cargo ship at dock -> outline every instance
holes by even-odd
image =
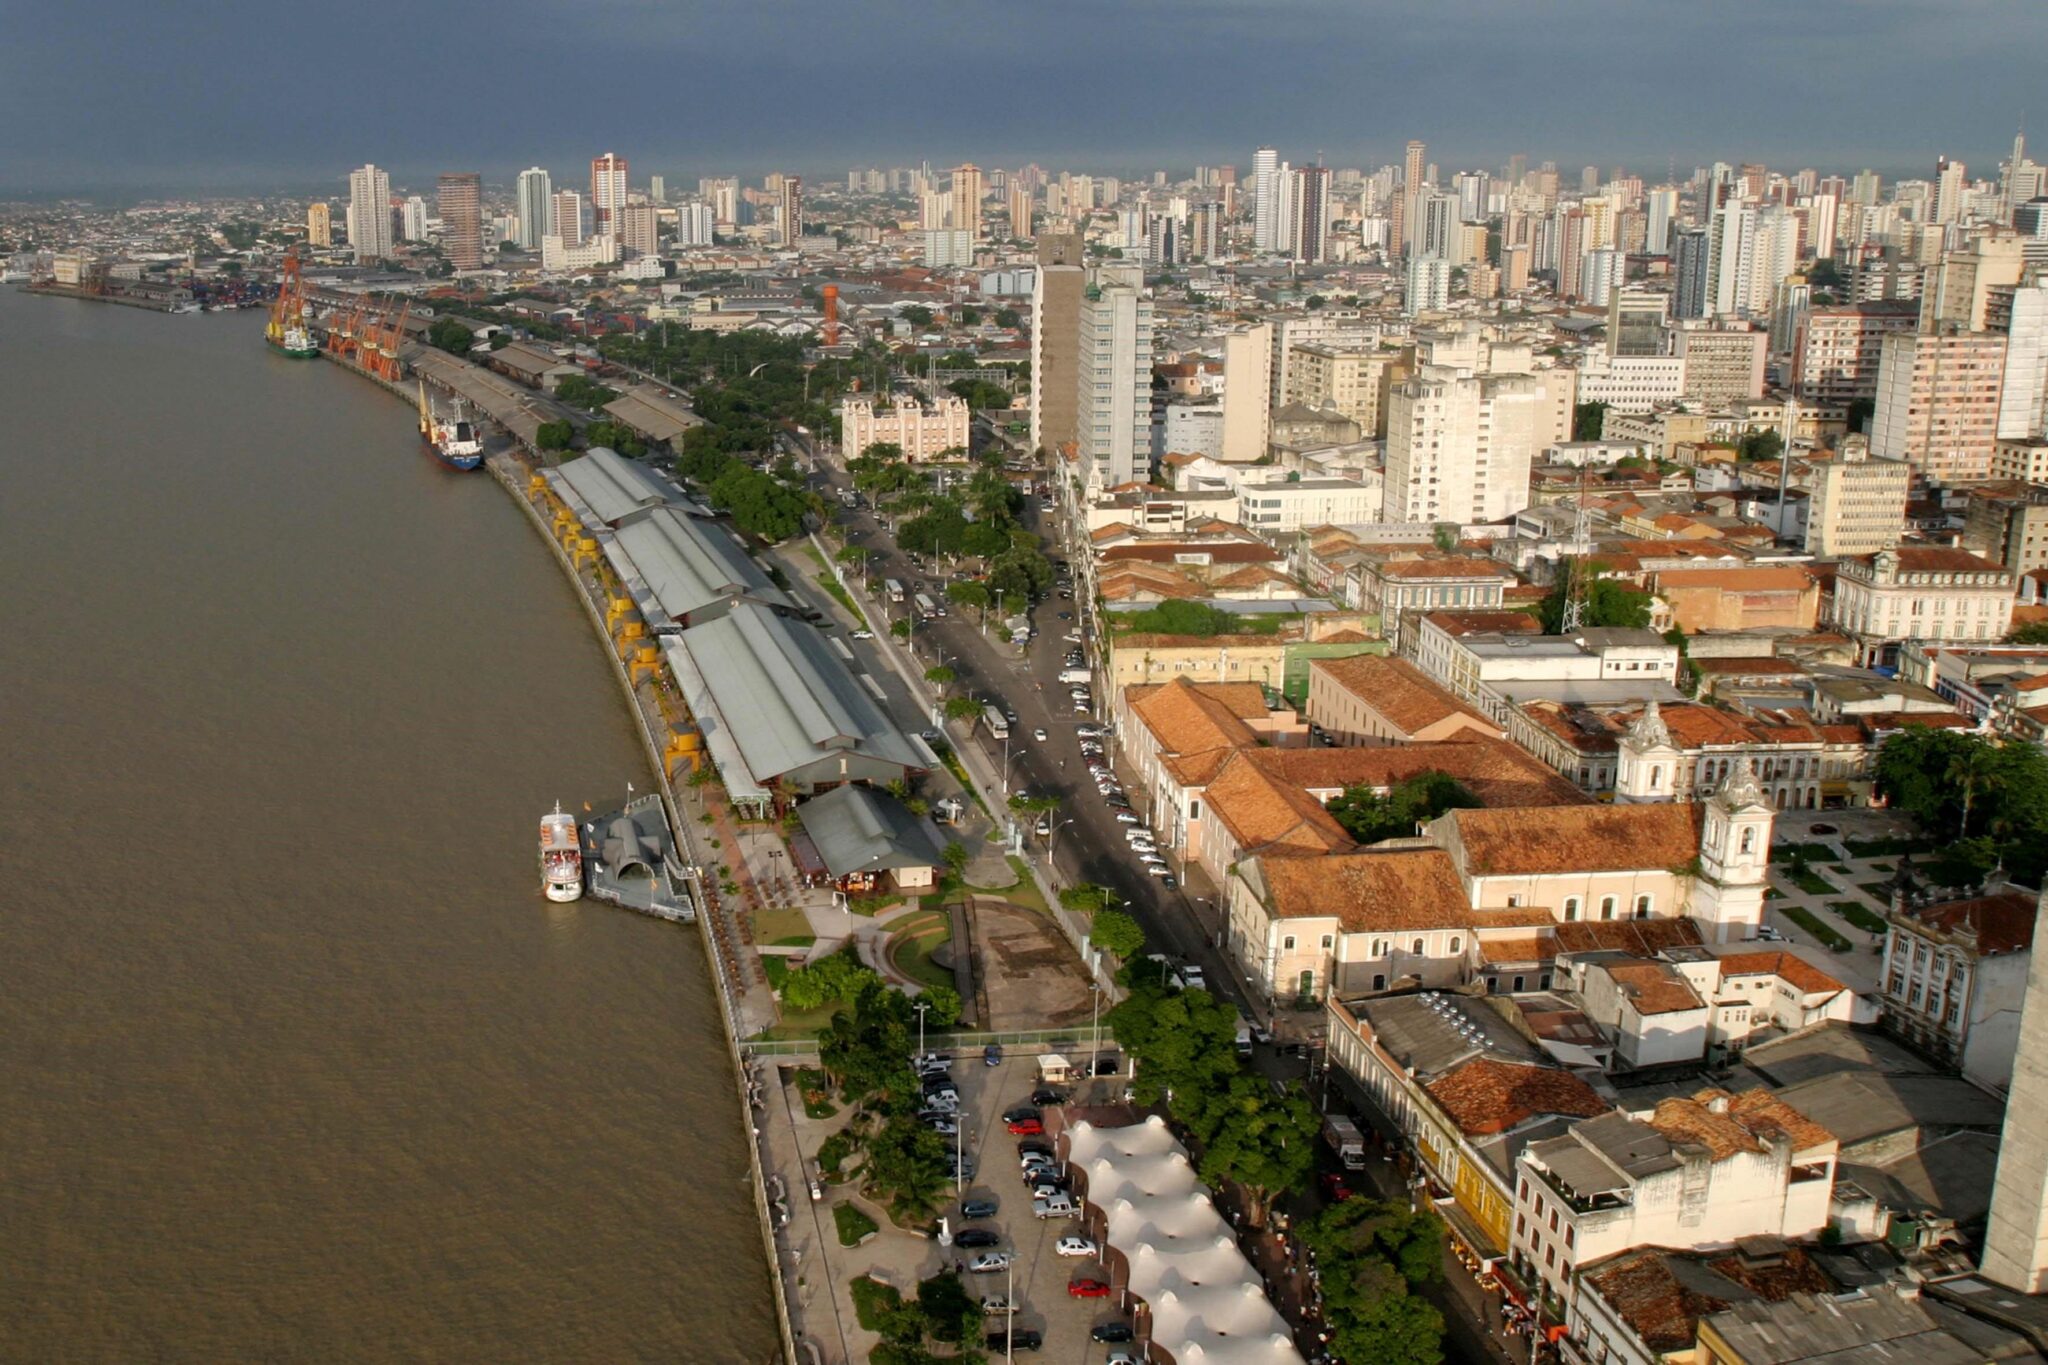
[[[298,253],[293,251],[286,255],[281,269],[278,293],[272,304],[266,331],[266,342],[279,353],[293,359],[317,358],[322,353],[307,324],[303,284]],[[199,311],[200,304],[194,302],[188,309],[182,308],[173,311]]]
[[[469,471],[480,467],[484,456],[484,447],[480,430],[459,398],[451,399],[451,410],[445,415],[438,404],[429,398],[421,381],[419,385],[419,428],[423,444],[442,462],[458,470]]]

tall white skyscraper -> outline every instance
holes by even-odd
[[[650,177],[649,199],[656,204],[665,204],[667,201],[665,181],[665,176],[655,175]]]
[[[612,216],[626,204],[629,166],[627,158],[608,152],[592,159],[590,199],[593,231],[598,233],[617,232]]]
[[[1718,316],[1742,315],[1747,304],[1756,226],[1756,212],[1752,207],[1737,200],[1731,200],[1714,211],[1709,223],[1709,244],[1707,300],[1711,314]]]
[[[372,263],[391,256],[393,247],[390,208],[389,173],[371,164],[367,164],[349,175],[349,229],[355,258],[360,263]]]
[[[1503,520],[1529,505],[1530,468],[1535,455],[1553,436],[1550,418],[1556,407],[1546,389],[1563,374],[1482,374],[1461,366],[1424,364],[1417,374],[1389,391],[1384,515],[1389,521],[1466,523]]]
[[[516,203],[518,223],[516,244],[524,250],[538,250],[543,237],[557,234],[552,219],[552,183],[550,174],[545,168],[533,167],[520,173],[516,182]]]
[[[2014,289],[1997,432],[1999,439],[2025,439],[2043,435],[2048,422],[2048,285]]]
[[[1276,250],[1280,237],[1279,215],[1281,186],[1277,149],[1270,147],[1260,147],[1255,153],[1253,167],[1253,240],[1255,249],[1263,252]]]
[[[1410,317],[1423,313],[1442,310],[1448,306],[1451,265],[1444,257],[1431,255],[1417,255],[1410,258],[1407,269],[1403,312]]]
[[[1151,302],[1142,289],[1140,271],[1134,266],[1104,268],[1082,297],[1080,308],[1077,389],[1077,445],[1082,460],[1092,462],[1104,487],[1112,487],[1149,476],[1153,314]]]
[[[405,200],[401,215],[402,239],[411,242],[425,241],[428,236],[428,222],[429,216],[426,202],[422,196],[412,195]]]
[[[1646,228],[1645,251],[1654,255],[1669,254],[1671,235],[1677,221],[1679,191],[1675,188],[1659,188],[1649,191],[1645,198],[1647,219]]]

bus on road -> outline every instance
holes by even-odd
[[[914,600],[915,606],[920,619],[929,619],[937,616],[937,609],[931,597],[923,593],[915,594]]]
[[[903,584],[898,580],[891,578],[885,581],[885,588],[889,599],[892,603],[901,604],[905,598],[905,592]]]
[[[983,714],[983,721],[991,736],[998,740],[1007,739],[1009,732],[1008,722],[1003,712],[995,706],[987,706]]]

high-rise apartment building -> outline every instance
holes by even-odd
[[[675,244],[680,248],[707,246],[714,244],[715,219],[711,206],[702,202],[694,201],[679,205],[677,209]]]
[[[308,206],[306,227],[308,244],[315,247],[326,248],[332,245],[331,207],[326,201],[314,201]]]
[[[1371,344],[1349,344],[1335,340],[1294,344],[1290,351],[1285,392],[1290,401],[1335,411],[1359,424],[1363,437],[1375,438],[1384,434],[1383,389],[1387,387],[1389,376],[1400,369],[1401,353]]]
[[[984,191],[984,177],[981,168],[970,163],[965,163],[953,169],[951,187],[951,224],[954,228],[966,231],[974,241],[980,239],[981,208]]]
[[[1416,215],[1413,250],[1418,254],[1440,256],[1452,262],[1457,259],[1460,220],[1458,199],[1455,194],[1424,188],[1410,198]]]
[[[1677,319],[1697,319],[1709,316],[1711,309],[1712,236],[1706,228],[1679,229],[1672,238],[1675,275],[1673,313]]]
[[[1903,300],[1813,308],[1802,318],[1794,339],[1791,381],[1794,394],[1801,399],[1825,405],[1845,405],[1876,398],[1882,341],[1887,334],[1913,331],[1917,324],[1918,306]]]
[[[581,193],[571,190],[556,192],[552,199],[551,233],[545,234],[559,237],[565,248],[579,247],[591,237],[588,206]]]
[[[1320,263],[1328,259],[1328,238],[1331,219],[1330,172],[1325,166],[1294,168],[1289,177],[1288,234],[1285,249],[1292,258],[1302,263]]]
[[[2005,337],[1950,329],[1936,333],[1893,333],[1882,338],[1876,404],[1871,431],[1871,453],[1882,458],[1906,460],[1928,478],[1945,485],[1988,479],[2002,399]]]
[[[423,242],[429,237],[429,216],[424,198],[413,194],[403,201],[399,214],[398,240],[408,242]]]
[[[1270,147],[1261,147],[1255,152],[1252,177],[1253,205],[1253,246],[1259,252],[1270,252],[1279,249],[1279,224],[1280,204],[1279,163],[1277,149]]]
[[[666,204],[667,200],[665,181],[665,177],[661,175],[652,175],[650,179],[649,197],[650,201],[658,205]]]
[[[1563,372],[1495,375],[1447,365],[1423,364],[1414,376],[1391,388],[1388,399],[1384,518],[1389,521],[1470,523],[1504,520],[1529,505],[1530,468],[1536,455],[1551,438],[1549,382],[1570,382]]]
[[[1103,486],[1112,487],[1149,477],[1153,321],[1151,300],[1143,293],[1141,271],[1134,265],[1106,266],[1084,291],[1080,302],[1076,378],[1077,451],[1085,471],[1090,465]]]
[[[776,224],[781,244],[788,248],[794,248],[802,235],[804,225],[800,177],[786,174],[782,180],[777,210]]]
[[[1017,239],[1031,239],[1034,230],[1033,211],[1033,194],[1029,186],[1013,183],[1007,191],[1007,211],[1010,237]]]
[[[1034,378],[1029,401],[1029,440],[1033,450],[1056,453],[1077,442],[1078,353],[1080,308],[1087,281],[1083,240],[1079,233],[1041,233],[1036,242],[1037,268],[1034,279],[1031,311]]]
[[[1672,235],[1678,225],[1679,193],[1675,187],[1659,187],[1646,194],[1646,225],[1644,250],[1651,255],[1667,255],[1672,244]]]
[[[391,256],[393,247],[390,207],[389,173],[371,164],[367,164],[349,175],[351,248],[358,263],[374,263]]]
[[[483,244],[481,206],[481,178],[479,173],[446,173],[439,176],[437,182],[437,210],[441,223],[441,243],[450,263],[457,272],[481,269],[483,264]]]
[[[1615,289],[1609,298],[1606,348],[1609,356],[1662,356],[1666,351],[1665,341],[1667,296],[1640,290]]]
[[[961,228],[926,229],[922,235],[921,255],[924,266],[934,269],[967,267],[973,264],[975,243],[972,232]]]
[[[1262,323],[1226,333],[1223,343],[1222,441],[1220,459],[1234,463],[1252,463],[1267,456],[1270,433],[1270,375],[1273,347],[1273,327]]]
[[[1960,221],[1964,197],[1968,189],[1965,163],[1944,157],[1938,160],[1933,217],[1935,223],[1945,225]]]
[[[1400,198],[1403,210],[1398,214],[1401,230],[1396,239],[1399,247],[1412,253],[1418,250],[1416,244],[1419,226],[1416,199],[1425,184],[1426,144],[1422,140],[1411,140],[1405,145],[1404,178]]]
[[[594,233],[617,233],[614,216],[627,202],[628,176],[628,160],[608,152],[592,160],[590,174],[590,203],[592,214],[592,229]]]
[[[2048,434],[2048,285],[2013,289],[2009,306],[2000,311],[2007,342],[1997,432],[1999,439],[2018,440]]]
[[[515,190],[518,231],[515,239],[518,246],[525,250],[537,250],[543,237],[556,234],[553,222],[553,193],[551,175],[546,169],[536,166],[521,172],[516,179]]]
[[[1441,311],[1449,306],[1451,264],[1440,256],[1416,255],[1410,259],[1407,267],[1403,309],[1405,315],[1412,317],[1429,312]]]
[[[1502,247],[1500,289],[1510,295],[1524,292],[1529,288],[1531,268],[1531,248],[1526,242]]]
[[[658,210],[651,202],[630,202],[621,206],[616,215],[620,248],[626,257],[651,256],[658,252]]]

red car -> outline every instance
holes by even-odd
[[[1325,1197],[1334,1202],[1342,1202],[1352,1197],[1354,1192],[1346,1183],[1342,1175],[1335,1173],[1323,1173],[1322,1180]]]
[[[1110,1297],[1111,1289],[1107,1283],[1092,1279],[1079,1279],[1069,1282],[1068,1291],[1071,1297],[1096,1299]]]
[[[1010,1134],[1021,1136],[1037,1136],[1043,1134],[1044,1130],[1042,1121],[1038,1118],[1022,1118],[1008,1122],[1007,1128]]]

